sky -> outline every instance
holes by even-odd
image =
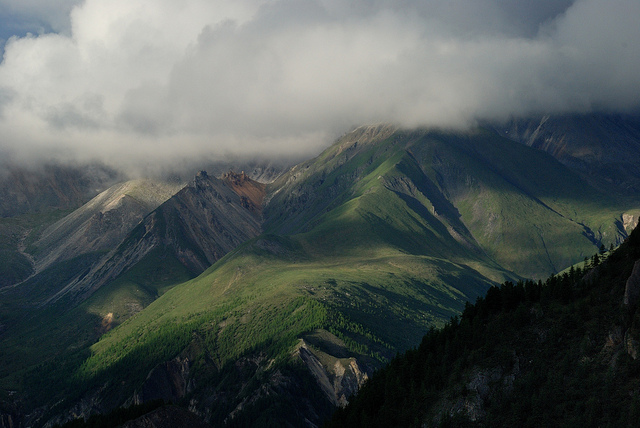
[[[387,121],[405,126],[468,127],[482,121],[541,114],[638,111],[640,104],[640,0],[180,0],[0,0],[0,46],[4,53],[0,67],[0,156],[18,161],[76,160],[81,161],[101,160],[126,169],[142,165],[169,164],[185,158],[203,159],[230,156],[304,157],[316,154],[354,126]]]

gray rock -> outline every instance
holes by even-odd
[[[631,275],[628,279],[626,283],[624,296],[623,303],[628,306],[635,307],[637,304],[640,297],[640,259],[635,264]]]

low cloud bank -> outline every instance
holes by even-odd
[[[74,6],[67,20],[57,17],[51,32],[8,39],[0,69],[0,151],[17,160],[70,159],[83,161],[97,159],[126,168],[203,157],[245,156],[298,157],[313,154],[354,125],[383,121],[412,126],[466,127],[480,120],[499,120],[514,116],[544,113],[628,112],[638,109],[640,97],[640,28],[637,24],[640,8],[638,0],[594,0],[521,2],[504,0],[405,1],[287,0],[183,0],[87,0]],[[30,0],[33,12],[45,0]]]

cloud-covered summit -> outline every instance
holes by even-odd
[[[332,137],[357,124],[385,121],[414,126],[464,126],[478,120],[494,120],[516,115],[562,112],[627,111],[639,108],[640,95],[640,25],[640,3],[636,0],[541,0],[536,2],[509,0],[234,0],[86,0],[80,3],[69,0],[68,21],[58,16],[47,25],[52,31],[8,39],[0,69],[0,151],[19,158],[52,157],[104,160],[129,164],[171,162],[178,158],[233,155],[306,155],[329,143]],[[8,20],[8,12],[6,0],[0,0],[0,20]],[[31,8],[19,12],[26,17],[42,0],[30,0]]]

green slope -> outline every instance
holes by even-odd
[[[497,282],[526,276],[539,277],[562,269],[594,253],[600,244],[618,243],[626,234],[620,222],[622,213],[638,214],[634,201],[619,201],[592,188],[550,156],[483,131],[461,134],[426,131],[403,131],[387,126],[358,128],[314,159],[299,165],[271,185],[263,213],[265,234],[240,246],[195,279],[180,283],[186,274],[156,253],[147,260],[149,269],[168,269],[161,275],[149,275],[144,263],[95,294],[86,303],[61,317],[62,332],[82,331],[77,321],[90,320],[93,326],[112,312],[114,328],[88,349],[87,344],[101,332],[87,333],[86,340],[75,343],[59,339],[50,352],[39,357],[46,363],[34,370],[8,378],[17,383],[22,382],[33,405],[58,402],[40,422],[80,402],[97,401],[95,411],[109,411],[149,387],[149,374],[167,361],[188,361],[185,375],[193,386],[177,397],[216,423],[245,414],[273,402],[288,402],[303,376],[318,388],[308,371],[310,364],[299,357],[299,348],[307,346],[331,377],[334,363],[355,364],[370,372],[397,353],[414,345],[432,326],[440,326]],[[328,409],[317,401],[290,415],[297,423],[310,416],[318,424]],[[134,314],[130,302],[146,308]],[[34,342],[43,331],[35,329],[32,335]]]
[[[379,192],[381,186],[396,193],[422,223],[428,222],[442,245],[448,241],[448,258],[452,249],[460,255],[461,245],[507,269],[526,277],[545,277],[592,254],[601,244],[619,243],[628,233],[622,226],[622,214],[638,215],[638,201],[617,199],[594,188],[549,155],[515,143],[484,130],[461,134],[426,131],[400,131],[390,127],[363,127],[347,135],[317,158],[300,165],[274,183],[274,193],[266,212],[266,230],[290,234],[310,231],[334,215],[333,210],[349,210],[354,201],[370,192]],[[390,212],[389,217],[380,219],[401,233],[409,251],[426,251],[409,243],[415,229],[407,229],[402,216]],[[387,204],[381,200],[370,205]]]
[[[425,335],[419,347],[395,358],[388,366],[376,373],[346,408],[337,412],[327,427],[411,427],[560,426],[601,426],[636,427],[640,416],[640,362],[638,358],[640,310],[638,303],[640,240],[640,227],[601,264],[592,263],[583,270],[574,268],[560,276],[549,278],[545,283],[529,281],[492,287],[485,297],[466,307],[462,315],[446,325]]]
[[[71,391],[83,392],[105,384],[104,396],[115,397],[118,404],[139,389],[151,369],[159,363],[187,352],[199,383],[213,376],[226,365],[257,349],[278,364],[290,365],[293,346],[306,334],[321,329],[330,332],[346,344],[348,355],[358,357],[366,366],[377,367],[400,350],[412,346],[431,325],[438,325],[462,309],[464,301],[476,298],[491,284],[469,268],[426,256],[413,256],[389,250],[373,259],[368,252],[361,257],[327,257],[320,259],[304,252],[301,240],[265,236],[249,243],[217,263],[200,277],[169,290],[144,310],[101,338],[91,349],[91,356],[74,364],[53,362],[27,382],[41,382],[43,377],[64,387],[59,392],[69,400]]]
[[[12,290],[3,293],[3,314],[6,318],[2,339],[3,346],[0,350],[0,376],[2,388],[11,389],[23,389],[23,374],[40,363],[62,355],[63,359],[79,350],[85,350],[103,334],[142,310],[171,287],[193,277],[178,261],[157,251],[146,257],[130,271],[99,290],[79,306],[74,306],[65,298],[52,305],[41,306],[37,303],[52,293],[45,285],[62,283],[88,267],[99,255],[88,255],[51,268]]]

